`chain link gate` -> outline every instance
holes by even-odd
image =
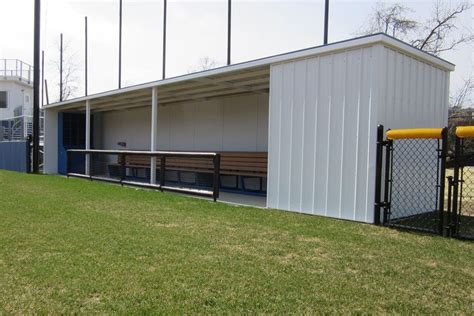
[[[466,127],[457,127],[454,154],[449,166],[453,168],[452,175],[448,176],[447,213],[447,236],[468,239],[474,239],[474,127],[470,126]]]
[[[377,136],[377,156],[376,177],[375,224],[382,224],[387,226],[432,233],[442,235],[445,227],[444,200],[445,180],[447,149],[447,129],[424,129],[396,130],[388,131],[386,139],[384,139],[384,127],[379,125]]]

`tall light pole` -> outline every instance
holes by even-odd
[[[34,57],[33,90],[34,94],[33,99],[33,172],[38,174],[39,170],[39,134],[40,130],[39,126],[40,122],[39,116],[40,92],[40,30],[41,8],[41,0],[35,0],[34,9]]]
[[[328,44],[328,32],[329,14],[329,0],[325,0],[325,11],[324,28],[324,45]]]
[[[227,65],[230,65],[231,63],[231,29],[232,5],[231,0],[228,0],[228,16],[227,43]]]
[[[59,97],[61,103],[63,100],[63,59],[63,35],[61,32],[60,37],[60,64],[59,62],[60,70],[60,77],[59,88],[60,86]]]
[[[118,79],[118,87],[120,90],[121,86],[121,82],[122,62],[122,0],[119,0],[119,60]]]
[[[167,23],[167,0],[164,0],[163,23],[163,49],[162,68],[162,79],[165,79],[166,75],[166,43]]]
[[[85,60],[85,96],[89,95],[88,94],[88,19],[86,15],[85,18]]]

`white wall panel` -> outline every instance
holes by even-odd
[[[371,220],[367,213],[369,193],[368,176],[373,174],[368,169],[373,167],[368,163],[370,152],[369,148],[371,115],[372,115],[371,80],[375,75],[372,59],[374,48],[364,48],[295,62],[272,66],[271,75],[269,163],[270,168],[267,204],[269,207],[334,217],[367,221]]]
[[[195,150],[224,151],[267,151],[268,143],[268,94],[255,94],[203,101],[182,103],[164,106],[160,106],[158,110],[158,150]],[[138,149],[147,150],[150,146],[151,125],[150,120],[151,108],[140,108],[127,111],[107,112],[103,114],[102,142],[105,149],[120,149],[116,142],[125,141],[128,149]]]
[[[58,171],[58,112],[54,109],[49,109],[44,112],[45,127],[44,130],[44,173],[49,174],[56,174]]]
[[[268,94],[262,94],[258,96],[257,131],[257,151],[268,151],[268,137],[269,105],[269,101]]]
[[[195,117],[195,121],[200,123],[191,125],[195,125],[195,141],[194,148],[201,150],[222,150],[222,146],[218,147],[222,145],[223,115],[223,104],[222,100],[212,100],[214,101],[204,102],[196,106]]]
[[[196,110],[196,104],[177,104],[171,107],[170,134],[170,146],[175,150],[195,150],[195,121],[194,121]]]
[[[224,151],[257,151],[257,126],[258,104],[258,97],[255,95],[237,97],[224,99],[223,120],[223,136],[222,145]]]
[[[119,142],[126,142],[127,146],[126,149],[137,150],[146,150],[150,148],[151,126],[151,122],[150,118],[151,114],[151,107],[149,108],[142,108],[125,111],[121,111],[105,113],[103,115],[102,141],[103,149],[124,149],[116,144]]]
[[[380,96],[380,104],[378,114],[378,120],[388,128],[437,127],[443,127],[447,125],[448,91],[446,84],[449,80],[449,73],[421,60],[415,59],[391,48],[384,48],[381,57],[381,63],[386,71],[384,71],[384,78],[381,89],[385,90]]]

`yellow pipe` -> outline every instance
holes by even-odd
[[[460,126],[456,127],[456,136],[458,136],[460,138],[467,138],[474,137],[474,126]]]
[[[401,129],[391,130],[387,131],[386,135],[389,140],[406,139],[442,139],[442,128],[414,128],[412,129]]]

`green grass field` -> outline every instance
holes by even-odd
[[[103,183],[49,176],[29,175],[0,171],[0,314],[93,312],[124,313],[300,313],[333,312],[474,314],[474,243],[403,232],[375,226],[277,211],[233,206],[170,194],[121,187]]]

